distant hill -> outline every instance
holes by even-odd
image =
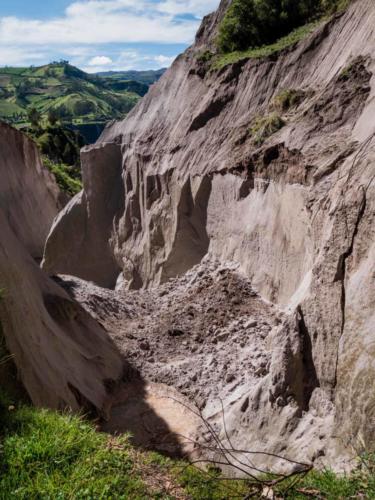
[[[154,83],[160,79],[167,69],[163,68],[158,70],[137,71],[133,70],[129,71],[116,71],[100,72],[95,74],[101,77],[106,77],[114,80],[133,81],[139,82],[147,85],[148,86]]]
[[[157,80],[165,70],[156,71],[128,72],[112,72],[105,74],[90,75],[71,65],[66,60],[39,67],[17,68],[11,67],[0,68],[0,119],[21,128],[29,127],[28,112],[34,107],[41,115],[41,120],[46,122],[48,114],[52,111],[56,114],[61,122],[78,130],[83,134],[88,142],[94,142],[104,127],[105,123],[112,119],[123,118],[135,105],[141,97],[147,93],[149,85]]]

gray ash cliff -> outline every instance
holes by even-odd
[[[39,262],[43,254],[44,243],[53,220],[61,206],[60,202],[61,194],[53,176],[43,167],[36,144],[20,132],[5,124],[0,123],[0,288],[2,292],[0,303],[0,341],[4,337],[8,349],[17,368],[18,378],[35,405],[60,409],[70,408],[103,411],[111,397],[108,389],[112,380],[112,387],[122,376],[123,362],[104,329],[74,300],[39,268]],[[0,374],[0,386],[7,390],[6,366],[3,362]]]
[[[262,398],[253,387],[248,422],[239,432],[239,410],[230,423],[240,441],[245,434],[249,443],[262,436],[264,446],[270,450],[280,436],[304,434],[310,416],[321,420],[333,442],[326,448],[334,455],[360,437],[369,448],[375,446],[375,401],[373,391],[375,348],[375,181],[375,62],[372,57],[375,44],[375,4],[370,0],[358,0],[344,13],[318,27],[309,37],[276,56],[255,60],[242,60],[213,73],[196,59],[199,52],[211,43],[218,23],[228,2],[223,2],[218,13],[205,19],[194,46],[181,56],[126,119],[106,129],[97,144],[82,151],[84,190],[59,214],[48,237],[43,266],[50,273],[72,274],[111,289],[119,282],[131,289],[152,287],[187,272],[207,255],[221,262],[236,262],[262,296],[290,316],[271,343],[280,346],[270,373],[262,380]],[[282,89],[297,89],[303,96],[298,105],[282,113],[285,126],[256,147],[249,131],[255,117],[272,113],[272,102]],[[296,379],[302,371],[308,382],[301,385]],[[273,432],[275,437],[267,443],[266,433]]]

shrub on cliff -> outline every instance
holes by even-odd
[[[315,17],[326,12],[330,12],[341,6],[347,0],[233,0],[219,28],[218,45],[220,51],[225,52],[239,51],[266,45],[274,42]]]
[[[272,102],[272,107],[277,111],[282,113],[287,111],[292,108],[299,105],[303,101],[305,96],[305,92],[301,90],[291,89],[284,89],[278,93],[274,98]]]
[[[255,145],[259,146],[263,144],[267,138],[271,137],[275,133],[282,128],[285,124],[284,120],[276,113],[272,113],[272,114],[264,116],[260,116],[256,117],[250,127],[249,132],[252,138]]]
[[[66,193],[70,196],[74,196],[81,191],[83,187],[79,170],[73,166],[70,166],[63,163],[57,163],[52,161],[47,157],[43,156],[43,162],[44,166],[54,175],[57,183],[61,190]]]
[[[29,128],[28,133],[37,143],[43,155],[48,156],[53,162],[61,162],[70,165],[74,165],[78,166],[80,162],[80,149],[84,146],[85,142],[83,138],[79,133],[61,125],[53,125],[55,126],[39,127],[37,130]]]

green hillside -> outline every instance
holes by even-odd
[[[47,119],[48,113],[52,110],[62,122],[70,124],[78,128],[82,125],[105,123],[110,120],[124,117],[148,90],[148,85],[143,82],[133,81],[125,76],[114,79],[88,74],[72,66],[66,60],[39,67],[17,68],[12,67],[0,68],[0,119],[20,127],[28,125],[28,111],[34,107],[41,115],[42,122]]]
[[[124,117],[147,92],[150,85],[159,79],[165,70],[149,71],[110,72],[103,74],[90,75],[71,65],[66,60],[39,67],[10,67],[0,68],[0,121],[5,121],[21,129],[35,140],[42,154],[45,165],[54,174],[61,189],[70,195],[76,194],[82,188],[81,179],[79,151],[84,144],[95,142],[108,121]]]
[[[150,70],[138,71],[134,70],[124,71],[113,71],[103,72],[97,73],[98,76],[114,80],[117,80],[138,82],[144,84],[148,86],[154,83],[159,80],[161,76],[166,72],[166,68],[156,70]]]

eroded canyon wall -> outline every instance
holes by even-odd
[[[106,287],[114,287],[117,279],[131,288],[151,287],[186,272],[207,254],[223,262],[236,261],[262,296],[293,315],[298,310],[301,327],[308,339],[317,383],[309,399],[335,407],[336,448],[361,435],[369,447],[375,445],[374,422],[375,401],[371,381],[374,375],[375,323],[374,236],[375,172],[375,63],[373,56],[375,41],[375,3],[371,0],[353,1],[348,10],[323,23],[305,39],[280,53],[263,59],[244,59],[214,71],[197,56],[213,42],[217,25],[228,3],[223,1],[217,13],[205,19],[198,34],[196,44],[176,60],[170,69],[126,119],[106,129],[97,144],[83,150],[84,190],[57,218],[47,241],[43,267],[49,272],[73,274]],[[279,113],[285,126],[257,144],[251,131],[259,116],[270,117],[272,113]],[[284,90],[297,91],[300,96],[298,103],[288,109],[278,110],[274,99]]]
[[[0,124],[0,285],[1,292],[0,309],[1,333],[5,339],[12,361],[16,366],[20,380],[35,404],[60,409],[69,408],[102,411],[110,397],[109,390],[122,375],[123,362],[104,329],[61,288],[40,269],[39,262],[50,226],[60,207],[60,193],[54,178],[43,166],[35,143],[20,132],[5,124]]]

